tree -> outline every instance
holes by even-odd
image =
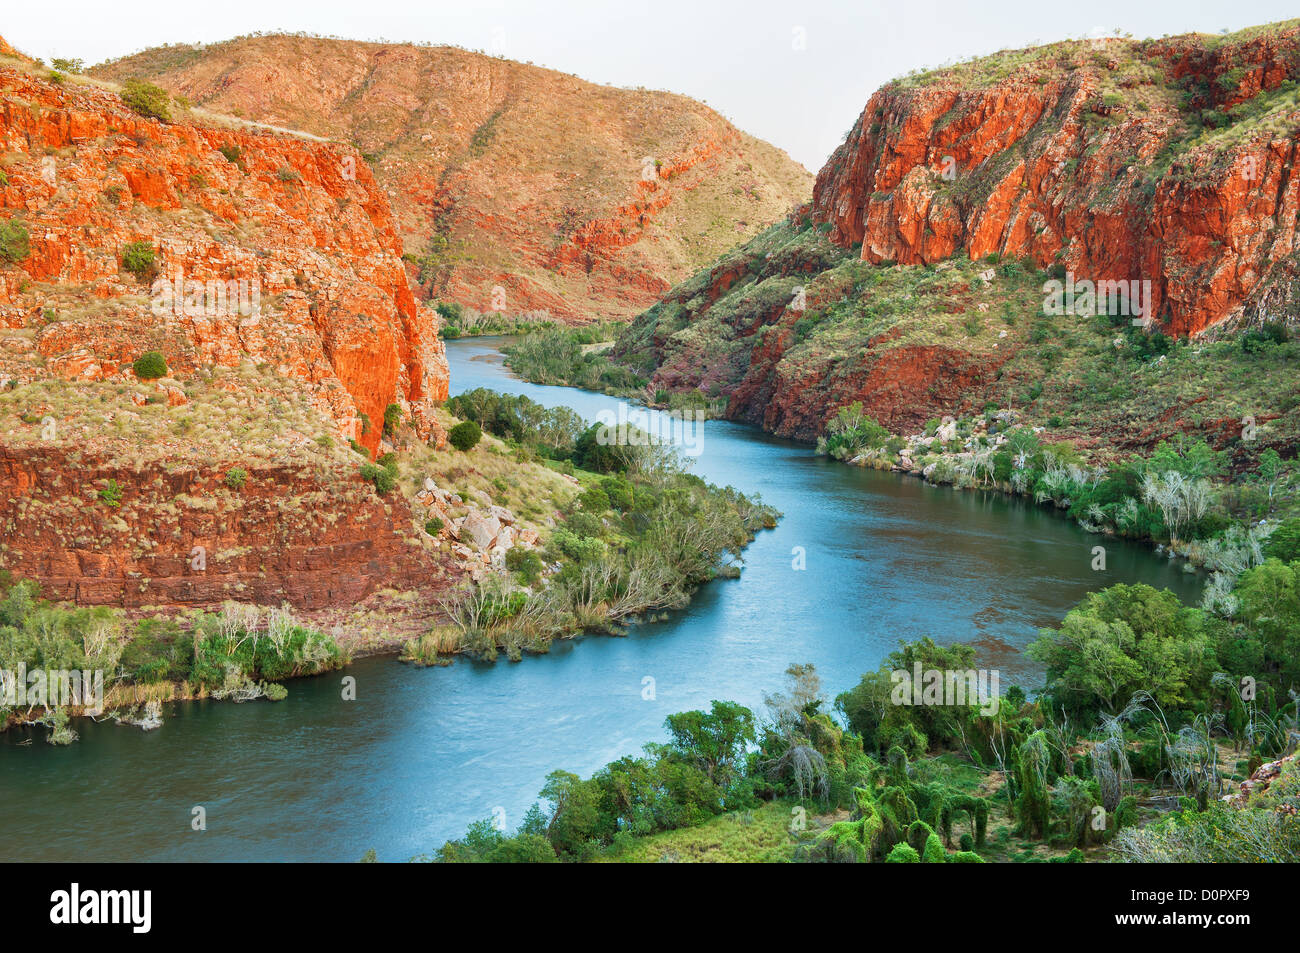
[[[463,421],[452,428],[448,435],[449,443],[458,450],[466,452],[474,448],[481,439],[482,432],[478,424],[471,421]]]
[[[672,738],[671,745],[683,758],[700,764],[709,780],[725,791],[730,786],[736,766],[748,745],[755,740],[754,716],[750,710],[736,703],[714,700],[708,713],[698,710],[669,715],[665,722]]]
[[[140,380],[152,380],[168,376],[168,367],[162,353],[155,351],[151,351],[144,354],[133,363],[133,371]]]
[[[1279,453],[1274,448],[1270,448],[1261,454],[1259,462],[1258,473],[1260,480],[1267,488],[1269,504],[1269,512],[1272,513],[1274,495],[1277,488],[1285,479],[1287,475],[1285,465]]]
[[[1056,702],[1074,713],[1093,714],[1098,710],[1114,714],[1139,690],[1146,690],[1163,706],[1179,706],[1208,695],[1211,675],[1217,670],[1218,622],[1204,612],[1185,607],[1173,593],[1143,585],[1117,585],[1090,595],[1066,615],[1058,630],[1045,629],[1028,650],[1030,656],[1046,664],[1048,691]]]
[[[600,810],[601,790],[595,780],[585,781],[571,772],[557,770],[547,776],[547,782],[540,793],[542,797],[551,802],[552,812],[546,831],[546,838],[557,853],[583,857],[591,841],[598,840],[602,830],[602,815]],[[612,836],[613,830],[604,832]]]
[[[120,96],[125,105],[140,115],[166,122],[170,120],[170,98],[166,91],[155,85],[138,79],[128,79],[124,82]]]

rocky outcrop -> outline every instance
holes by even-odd
[[[1222,801],[1235,808],[1256,807],[1269,807],[1281,813],[1295,817],[1300,811],[1296,803],[1295,784],[1291,784],[1290,790],[1283,795],[1276,791],[1279,779],[1286,778],[1294,782],[1298,758],[1295,753],[1285,757],[1262,765],[1246,780],[1241,782],[1236,792],[1222,797]]]
[[[1300,125],[1300,23],[1290,22],[1223,37],[1187,36],[1156,41],[1098,40],[1007,52],[888,84],[873,95],[848,137],[819,173],[811,204],[676,287],[636,319],[609,354],[649,382],[645,393],[695,391],[697,400],[726,400],[725,415],[789,437],[814,440],[837,409],[853,403],[896,434],[918,430],[927,420],[976,414],[989,404],[1028,410],[1030,420],[1084,446],[1136,451],[1180,433],[1196,433],[1218,448],[1239,442],[1243,415],[1268,423],[1268,445],[1287,456],[1294,454],[1294,428],[1281,425],[1291,383],[1276,363],[1258,376],[1249,396],[1235,402],[1221,382],[1239,372],[1228,349],[1209,350],[1211,341],[1279,320],[1300,335],[1300,248],[1296,235],[1300,182],[1294,172]],[[1142,394],[1142,400],[1080,403],[1069,392],[1104,380]],[[1053,311],[1048,280],[1075,287],[1082,298]],[[1164,375],[1170,341],[1154,331],[1184,339],[1177,375]]]
[[[686,97],[662,92],[601,87],[567,74],[455,48],[355,42],[303,36],[253,36],[212,45],[155,48],[96,68],[106,78],[146,77],[207,107],[359,145],[392,203],[413,274],[421,276],[422,294],[437,300],[453,300],[482,311],[539,312],[577,321],[634,315],[672,284],[735,243],[753,235],[809,195],[811,176],[782,151],[742,133],[711,109]]]
[[[445,435],[434,410],[448,393],[448,368],[434,313],[415,301],[388,201],[355,149],[257,129],[237,120],[191,113],[173,103],[169,122],[137,114],[112,90],[73,77],[58,83],[13,62],[0,67],[0,222],[22,239],[0,271],[0,567],[39,580],[53,597],[133,607],[203,605],[229,598],[310,608],[352,604],[380,588],[421,586],[439,590],[462,572],[456,561],[421,538],[409,504],[362,481],[350,439],[372,455],[382,445],[385,409],[398,404],[410,439],[438,443]],[[162,379],[140,380],[131,364],[147,351],[160,351],[168,367]],[[205,553],[202,570],[191,566],[196,546]]]
[[[303,611],[355,605],[381,588],[437,591],[451,586],[463,573],[458,564],[424,544],[412,527],[411,509],[398,493],[382,500],[346,467],[323,474],[314,462],[251,467],[238,490],[225,483],[226,468],[175,462],[167,468],[138,467],[65,448],[0,448],[0,521],[4,542],[0,547],[0,567],[40,582],[46,598],[127,608],[212,606],[227,600],[273,605],[286,602]],[[97,495],[111,479],[123,492],[112,506]]]
[[[14,267],[0,269],[0,306],[10,313],[9,327],[26,329],[27,352],[12,360],[5,354],[0,372],[20,384],[49,373],[73,380],[127,379],[130,363],[145,350],[160,350],[174,373],[189,374],[246,360],[268,364],[298,382],[344,438],[354,437],[372,451],[378,448],[379,427],[363,428],[363,417],[380,422],[388,404],[396,402],[428,433],[431,404],[447,398],[447,367],[433,314],[415,304],[400,257],[401,247],[385,197],[356,152],[304,139],[187,122],[166,123],[136,115],[113,93],[90,85],[57,85],[16,70],[0,70],[0,146],[12,156],[0,194],[0,213],[22,222],[30,234],[30,254]],[[123,269],[124,254],[136,243],[153,259],[143,280]]]
[[[1196,35],[1143,43],[1120,39],[1065,43],[994,57],[889,84],[873,95],[848,137],[819,173],[813,199],[814,219],[831,224],[833,240],[847,246],[860,243],[863,260],[914,264],[940,261],[962,251],[974,259],[993,254],[1032,259],[1039,267],[1062,266],[1080,280],[1150,282],[1149,312],[1170,334],[1195,334],[1238,314],[1249,297],[1278,278],[1275,268],[1296,250],[1296,216],[1300,206],[1300,178],[1294,174],[1300,113],[1291,92],[1300,76],[1300,25],[1253,30],[1219,41]]]

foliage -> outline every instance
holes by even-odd
[[[10,219],[0,223],[0,261],[12,264],[22,261],[30,254],[30,241],[28,229],[22,222],[15,219]]]
[[[826,425],[823,436],[818,442],[817,448],[819,453],[827,454],[839,460],[850,460],[865,451],[883,446],[891,434],[873,419],[862,412],[862,403],[856,402],[846,407],[841,407]]]
[[[170,98],[166,91],[151,83],[137,79],[127,79],[122,86],[121,97],[124,104],[141,116],[166,122],[170,120]]]
[[[449,432],[448,439],[452,446],[461,451],[466,452],[474,448],[481,438],[482,432],[478,424],[471,421],[464,421],[454,426]]]
[[[132,274],[143,283],[150,283],[157,277],[158,269],[155,250],[148,241],[138,241],[126,244],[122,250],[122,268]]]
[[[133,364],[133,372],[140,380],[151,380],[167,376],[169,370],[165,359],[161,353],[156,351],[150,351],[140,356]]]

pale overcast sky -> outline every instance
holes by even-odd
[[[825,0],[713,2],[706,0],[333,0],[220,0],[214,3],[187,3],[174,0],[62,0],[57,5],[9,0],[0,31],[11,44],[35,57],[80,57],[90,64],[168,42],[212,42],[255,31],[300,31],[360,39],[445,43],[497,53],[575,74],[595,82],[666,89],[704,100],[745,130],[778,145],[815,173],[852,125],[871,93],[887,80],[911,70],[1011,47],[1122,30],[1140,38],[1196,31],[1215,33],[1297,16],[1294,0],[1229,4],[1219,0],[1106,0],[1059,4],[1033,0],[1000,0],[991,4],[958,0]]]

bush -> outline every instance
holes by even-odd
[[[133,370],[138,379],[145,380],[152,380],[168,376],[168,366],[162,354],[156,351],[152,351],[144,354],[133,363]]]
[[[436,537],[441,531],[445,525],[444,521],[440,518],[434,518],[427,520],[424,527],[427,534]]]
[[[382,496],[390,492],[396,485],[397,472],[395,467],[391,463],[387,466],[381,466],[371,463],[361,465],[360,472],[362,479],[372,483],[377,493]]]
[[[886,863],[920,863],[920,857],[915,849],[903,842],[896,843],[886,859]]]
[[[535,552],[516,546],[507,551],[505,560],[507,568],[511,571],[517,572],[526,583],[531,586],[540,578],[543,565],[541,558]]]
[[[29,230],[20,222],[12,219],[0,224],[0,260],[12,264],[19,262],[26,258],[30,252]]]
[[[1300,518],[1291,518],[1280,524],[1269,536],[1264,547],[1264,555],[1269,558],[1275,558],[1285,562],[1292,562],[1300,559]]]
[[[609,495],[600,487],[590,487],[578,497],[578,501],[583,511],[599,516],[611,508],[611,502]]]
[[[383,422],[383,433],[387,436],[392,437],[401,424],[403,419],[403,413],[400,405],[393,403],[387,406],[384,413]]]
[[[122,268],[132,274],[141,282],[150,283],[158,275],[158,268],[154,249],[148,242],[139,241],[128,244],[124,247],[122,253]]]
[[[153,84],[137,79],[127,79],[123,85],[121,97],[125,105],[140,115],[166,122],[170,120],[170,98],[164,90]]]
[[[98,495],[100,500],[106,505],[111,508],[116,508],[121,506],[122,489],[116,480],[109,479],[104,488],[100,490]]]
[[[244,486],[247,480],[248,473],[243,468],[233,468],[227,472],[224,481],[226,486],[233,490],[238,490]]]
[[[481,439],[482,433],[480,427],[472,421],[465,421],[451,428],[448,437],[449,441],[454,448],[463,452],[467,452],[475,447]]]

